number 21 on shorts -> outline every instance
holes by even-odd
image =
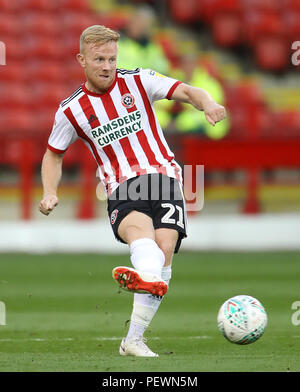
[[[165,214],[161,219],[162,224],[163,223],[172,224],[176,224],[182,228],[184,228],[183,215],[183,211],[182,207],[177,205],[175,207],[173,204],[169,203],[162,203],[161,206],[163,208],[168,208],[168,210]],[[178,218],[177,222],[175,218],[173,218],[173,217],[176,212],[176,209],[178,212]]]

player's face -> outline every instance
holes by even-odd
[[[117,60],[118,45],[116,41],[112,41],[107,43],[103,44],[96,43],[86,44],[83,54],[79,55],[78,59],[80,63],[84,68],[87,80],[87,88],[94,92],[101,93],[107,91],[114,81],[115,77]]]

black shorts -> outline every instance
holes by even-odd
[[[178,231],[178,238],[174,253],[177,253],[180,247],[182,239],[186,237],[186,216],[185,203],[181,186],[177,180],[161,174],[149,174],[132,178],[122,183],[109,197],[107,209],[112,229],[117,240],[123,243],[126,243],[118,236],[118,228],[120,223],[125,216],[132,211],[138,211],[147,215],[152,218],[154,229],[163,228],[170,228]]]

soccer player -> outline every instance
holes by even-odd
[[[112,229],[117,240],[129,245],[131,263],[134,268],[124,267],[113,268],[113,278],[125,289],[134,293],[133,309],[128,334],[122,341],[119,352],[123,355],[158,357],[145,343],[144,333],[154,316],[167,290],[171,277],[171,269],[173,254],[178,252],[182,240],[186,235],[185,205],[182,190],[182,179],[181,170],[166,142],[152,106],[154,101],[162,99],[171,99],[191,104],[205,115],[207,121],[213,125],[226,117],[225,107],[216,103],[207,92],[200,88],[187,85],[149,69],[138,68],[134,70],[117,69],[118,40],[120,34],[104,26],[96,25],[83,30],[80,39],[80,52],[77,56],[78,63],[84,68],[86,80],[70,97],[62,101],[56,114],[54,124],[42,163],[42,178],[44,193],[38,209],[47,216],[58,203],[57,190],[61,176],[63,156],[70,145],[79,138],[87,145],[97,162],[100,179],[105,187],[108,199],[108,212]]]

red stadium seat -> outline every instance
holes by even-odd
[[[299,12],[300,10],[300,0],[286,0],[284,1],[285,5],[285,9],[289,10],[293,12]]]
[[[226,12],[239,13],[241,9],[241,1],[239,0],[215,0],[214,3],[215,3],[214,8],[215,8],[215,12]]]
[[[267,35],[270,35],[280,37],[284,37],[286,32],[287,28],[284,23],[283,19],[280,14],[274,13],[251,12],[245,13],[244,22],[244,28],[246,40],[251,44],[255,44],[259,40]]]
[[[56,111],[61,101],[68,97],[71,93],[68,88],[64,84],[42,83],[36,83],[33,88],[32,94],[33,98],[32,103],[32,109],[40,110],[44,110],[45,107],[50,110],[54,110]]]
[[[22,109],[16,108],[11,109],[0,109],[0,133],[7,135],[8,131],[11,135],[13,133],[18,134],[22,132],[32,131],[33,115],[29,110]]]
[[[261,105],[265,102],[264,101],[263,93],[261,89],[257,84],[258,83],[250,82],[243,82],[245,83],[240,83],[236,88],[236,99],[244,105],[248,106],[249,105]]]
[[[19,1],[20,0],[0,0],[0,9],[2,13],[9,12],[14,13],[18,11],[20,6]]]
[[[28,33],[34,35],[38,35],[52,36],[59,35],[62,30],[61,24],[59,20],[56,15],[50,14],[46,12],[32,12],[30,13],[26,13],[23,18],[22,28]]]
[[[68,31],[67,31],[62,38],[61,42],[64,48],[64,54],[65,58],[69,61],[71,59],[75,59],[76,54],[79,53],[79,37],[80,37],[78,33],[73,34]]]
[[[9,36],[17,36],[21,31],[21,25],[20,23],[14,14],[6,13],[1,13],[0,16],[0,38],[2,41],[6,41],[4,37]]]
[[[179,23],[189,23],[198,20],[198,15],[197,0],[169,0],[169,6],[171,14],[174,20]]]
[[[215,16],[219,13],[230,12],[228,13],[239,14],[242,8],[241,0],[202,0],[197,2],[198,6],[198,12],[204,21],[210,24],[212,23]]]
[[[273,128],[274,136],[289,138],[298,137],[299,139],[300,133],[300,113],[295,110],[286,110],[284,111],[279,111],[275,113],[273,121],[277,126]]]
[[[29,82],[36,81],[40,81],[43,83],[48,83],[52,82],[56,83],[60,83],[64,82],[64,76],[65,78],[64,70],[64,66],[63,62],[51,61],[33,61],[29,62],[26,68],[26,80]]]
[[[22,65],[18,62],[9,61],[6,65],[5,67],[0,67],[0,80],[1,84],[5,82],[14,82],[18,83],[23,82],[26,80],[26,74]]]
[[[79,12],[84,11],[89,11],[90,9],[90,5],[88,0],[61,0],[60,2],[60,6],[63,10],[64,8],[64,12],[73,11],[75,11],[74,10]]]
[[[0,90],[0,96],[2,97],[0,101],[0,109],[27,109],[32,99],[31,94],[29,87],[25,84],[18,83],[14,81],[10,83],[1,83]]]
[[[88,27],[95,24],[99,24],[99,19],[96,14],[78,12],[78,13],[73,12],[70,12],[63,14],[61,22],[64,27],[64,33],[70,35],[74,35],[79,41],[79,37],[83,30]]]
[[[300,9],[298,10],[289,10],[285,12],[284,13],[282,17],[283,18],[283,22],[287,27],[286,31],[286,35],[287,39],[291,42],[300,40]]]
[[[217,0],[203,0],[197,4],[198,8],[199,19],[201,19],[205,22],[209,24],[211,24],[214,16],[215,16],[215,13]]]
[[[114,30],[119,31],[126,28],[126,26],[128,18],[124,13],[124,15],[120,14],[112,14],[104,16],[98,14],[95,20],[96,25],[97,24],[104,25]]]
[[[242,23],[240,17],[237,13],[226,12],[224,13],[219,13],[214,17],[213,22],[213,33],[214,41],[219,45],[227,47],[236,46],[242,42]]]
[[[285,8],[286,8],[285,0],[240,0],[242,1],[244,10],[247,12],[250,10],[254,10],[260,12],[266,13],[271,12],[275,12],[279,13],[280,12]]]
[[[8,36],[9,37],[5,37],[6,57],[6,63],[8,64],[12,61],[17,60],[15,61],[23,60],[26,52],[26,47],[21,41],[19,38]]]
[[[29,60],[30,59],[39,59],[50,60],[48,59],[58,60],[62,57],[64,49],[60,40],[56,40],[52,38],[48,37],[39,37],[27,36],[23,41],[26,46],[25,58]]]
[[[289,64],[289,53],[290,49],[287,44],[285,38],[269,37],[262,37],[256,42],[254,50],[255,50],[255,58],[258,65],[262,68],[266,70],[275,71],[281,71],[285,69]]]
[[[48,12],[54,12],[59,10],[59,6],[60,4],[59,0],[50,0],[52,1],[46,0],[23,0],[22,7],[28,11],[29,10],[39,11]]]
[[[34,123],[33,127],[39,134],[43,134],[47,137],[50,133],[54,123],[55,114],[58,108],[58,104],[57,106],[49,108],[44,107],[35,114],[34,119]],[[45,151],[46,147],[46,143],[40,148],[44,151]]]

